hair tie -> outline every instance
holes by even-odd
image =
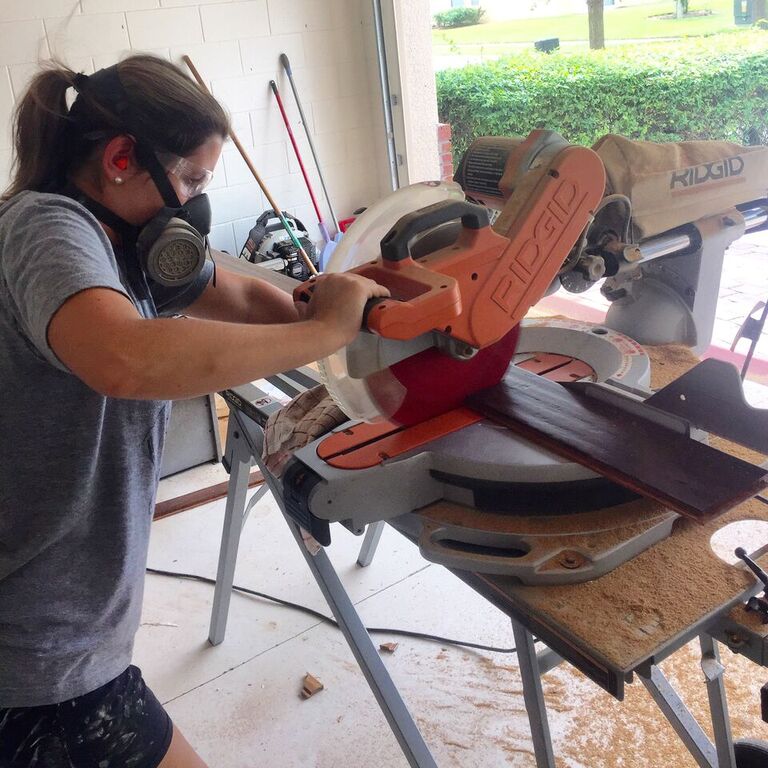
[[[89,80],[89,76],[83,73],[75,73],[73,80],[73,86],[75,90],[79,93],[83,92]]]

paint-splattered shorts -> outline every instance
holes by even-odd
[[[89,694],[57,704],[27,708],[0,709],[0,768],[156,768],[167,752],[171,741],[173,727],[169,716],[144,682],[140,670],[132,666],[114,680]]]

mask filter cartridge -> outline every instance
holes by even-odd
[[[176,287],[193,281],[202,269],[207,255],[207,237],[211,223],[211,209],[207,196],[203,194],[189,201],[179,209],[164,208],[140,233],[137,243],[137,248],[144,273],[157,283],[169,287]]]
[[[186,222],[175,217],[170,220],[161,234],[150,248],[146,256],[145,270],[152,279],[165,286],[174,287],[191,281],[201,269],[206,257],[205,244],[196,230]]]

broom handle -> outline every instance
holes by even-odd
[[[311,275],[317,275],[318,272],[287,221],[253,164],[245,149],[239,140],[232,127],[230,126],[229,133],[231,139],[262,190],[270,205],[278,217],[289,236],[293,244],[297,249]],[[201,75],[188,55],[183,55],[182,59],[189,68],[202,91],[211,95]]]
[[[305,131],[308,141],[316,166],[322,187],[330,212],[332,221],[337,232],[340,232],[340,228],[325,182],[313,141],[294,80],[289,60],[286,54],[282,53],[280,56],[280,60],[288,77]]]
[[[276,100],[299,165],[309,194],[318,219],[318,225],[327,243],[330,242],[330,235],[326,226],[301,156],[300,151],[279,91],[277,85],[274,80],[270,80],[270,85]]]

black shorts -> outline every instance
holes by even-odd
[[[145,684],[139,669],[132,665],[117,678],[91,693],[54,705],[25,708],[0,709],[0,768],[157,768],[168,750],[173,732],[172,722],[160,703]]]

